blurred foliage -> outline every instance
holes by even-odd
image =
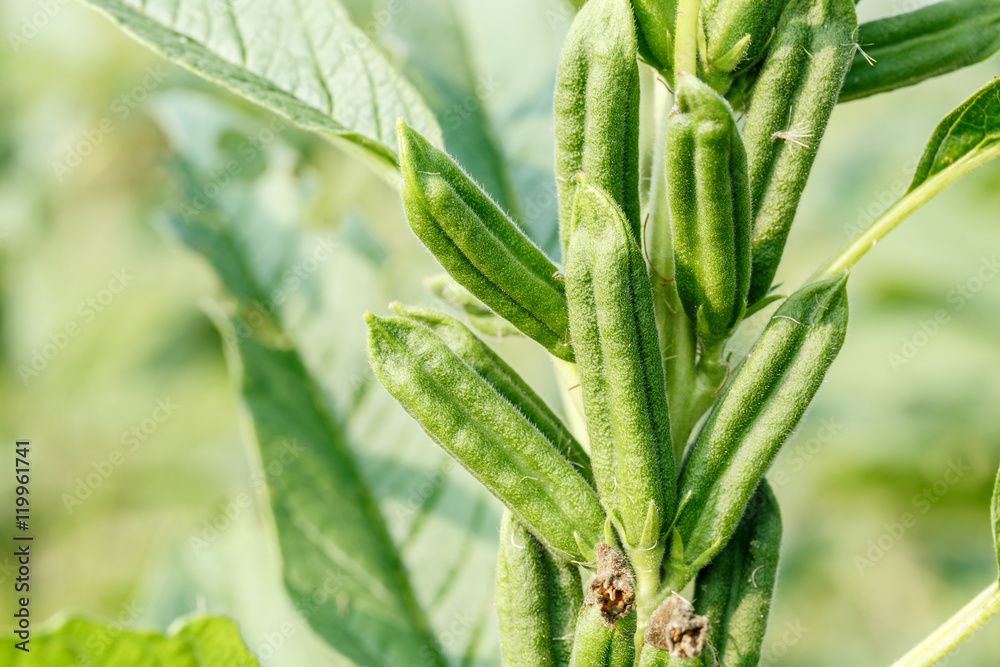
[[[207,264],[162,232],[163,211],[176,201],[175,181],[165,167],[176,153],[203,146],[231,156],[271,118],[179,69],[167,66],[90,11],[64,3],[24,45],[9,41],[41,7],[32,0],[13,0],[0,9],[0,329],[0,438],[33,440],[34,618],[37,624],[66,608],[159,631],[187,611],[229,614],[263,665],[340,664],[293,611],[282,588],[272,527],[261,517],[234,393],[223,362],[221,342],[205,313],[223,292]],[[994,576],[988,504],[1000,453],[1000,336],[1000,283],[987,269],[1000,245],[1000,166],[991,165],[964,180],[908,220],[855,268],[850,285],[852,308],[849,337],[813,408],[769,474],[784,515],[785,545],[764,664],[817,667],[886,665],[955,611]],[[445,308],[424,289],[421,278],[438,270],[404,226],[398,196],[369,171],[319,139],[286,127],[270,150],[244,163],[236,179],[258,191],[277,224],[337,238],[338,258],[319,274],[321,294],[334,302],[323,320],[300,324],[320,355],[333,353],[333,336],[350,368],[329,383],[345,393],[368,381],[363,359],[362,312],[393,299]],[[792,288],[907,185],[926,138],[940,119],[995,73],[1000,62],[996,59],[909,89],[837,107],[778,277]],[[464,77],[494,76],[502,85],[477,108],[487,129],[527,166],[513,180],[535,187],[523,206],[529,224],[553,212],[550,175],[552,64],[571,15],[558,0],[539,0],[530,23],[517,17],[530,3],[494,3],[463,41],[480,69]],[[486,504],[472,545],[462,548],[447,516],[474,508],[460,490],[476,488],[456,470],[454,495],[432,495],[438,542],[415,552],[410,568],[433,566],[439,550],[468,549],[469,573],[453,591],[440,590],[448,572],[417,580],[423,595],[466,600],[467,608],[443,606],[431,612],[466,645],[480,631],[478,665],[497,664],[490,595],[498,505]],[[375,385],[351,428],[366,476],[379,481],[391,532],[405,542],[399,517],[434,479],[445,459]],[[513,338],[497,344],[544,396],[557,403],[551,372],[531,343]],[[988,624],[948,664],[953,667],[992,664],[1000,650],[1000,629]],[[27,383],[19,372],[72,322],[80,329]],[[401,18],[381,39],[397,63],[409,57]],[[0,615],[12,608],[11,557],[0,555]],[[57,170],[73,147],[98,131],[101,138],[68,174]],[[885,0],[866,0],[858,7],[862,20],[907,8]],[[180,111],[186,104],[227,127],[217,136]],[[254,502],[225,524],[226,508],[242,494]],[[351,2],[352,15],[361,23],[379,3]],[[150,66],[167,73],[153,91],[142,87]],[[201,550],[190,539],[211,534],[213,520],[226,527]],[[118,294],[109,290],[116,270],[135,277]],[[191,146],[180,147],[169,123],[184,122]],[[407,476],[386,475],[402,459],[413,467]],[[177,407],[159,422],[158,400]],[[0,497],[10,498],[10,478],[0,477]],[[279,158],[284,178],[267,181]],[[915,520],[900,533],[896,526],[908,512]],[[472,5],[454,2],[460,20]],[[117,449],[124,453],[121,465],[108,464]]]

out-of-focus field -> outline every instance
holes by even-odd
[[[69,609],[120,621],[133,627],[164,627],[181,614],[203,609],[232,615],[264,665],[337,664],[292,612],[281,588],[276,548],[251,487],[241,414],[224,363],[220,341],[202,306],[221,292],[209,267],[160,231],[159,219],[174,185],[163,165],[172,149],[159,123],[178,102],[196,95],[211,106],[265,116],[152,54],[76,3],[9,0],[0,5],[0,280],[0,453],[8,458],[15,437],[33,439],[34,619],[37,624]],[[786,520],[784,552],[765,663],[799,667],[865,667],[889,664],[997,576],[988,507],[1000,451],[1000,162],[971,175],[912,217],[861,262],[850,279],[851,323],[846,344],[811,411],[770,472]],[[930,131],[942,117],[1000,70],[996,59],[896,93],[838,107],[804,199],[780,275],[790,288],[904,189]],[[315,183],[299,224],[328,233],[341,245],[366,248],[370,262],[363,271],[341,271],[340,283],[326,286],[345,295],[334,322],[360,347],[363,308],[383,309],[388,298],[430,304],[419,279],[436,268],[404,225],[397,194],[363,167],[321,140],[290,129],[279,139],[297,149],[295,171]],[[953,667],[998,664],[1000,624],[989,624],[947,663]],[[514,341],[502,345],[534,383],[554,398],[554,383],[537,348]],[[0,617],[9,619],[13,558],[0,552]],[[58,8],[35,36],[11,41],[44,3]],[[866,19],[908,6],[865,0],[858,9]],[[384,300],[362,304],[353,279]],[[0,508],[10,501],[10,479],[3,475]],[[7,543],[14,526],[0,522],[0,541]],[[240,493],[252,496],[254,507],[234,505]],[[433,451],[422,435],[411,446]]]

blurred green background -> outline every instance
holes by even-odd
[[[265,498],[254,492],[243,419],[227,373],[220,339],[206,314],[222,291],[210,267],[162,231],[163,210],[175,199],[175,180],[166,166],[175,152],[225,151],[266,124],[268,116],[158,58],[77,3],[8,0],[0,5],[0,285],[0,437],[7,458],[15,437],[33,440],[34,622],[71,610],[160,630],[183,613],[204,610],[231,615],[264,665],[340,664],[290,608],[282,590],[272,529],[258,510]],[[851,325],[847,342],[811,411],[770,472],[786,521],[784,553],[764,664],[813,667],[888,665],[996,577],[987,507],[1000,455],[1000,280],[993,280],[1000,243],[1000,164],[992,164],[967,178],[920,211],[863,260],[851,276]],[[361,312],[383,310],[389,299],[432,304],[419,279],[437,269],[407,230],[395,192],[334,146],[287,128],[259,162],[250,161],[236,178],[251,186],[278,165],[285,176],[258,185],[277,224],[335,240],[338,250],[318,275],[330,306],[323,321],[352,369],[337,377],[346,391],[365,382]],[[943,116],[1000,70],[995,58],[954,75],[837,108],[804,198],[779,278],[795,284],[905,188],[927,136]],[[481,102],[513,154],[526,142],[551,142],[551,110],[513,108],[527,91],[551,91],[555,59],[569,20],[558,0],[539,1],[530,30],[516,39],[482,40],[469,46],[483,72],[503,62],[499,89]],[[476,541],[465,552],[466,574],[456,593],[469,610],[456,614],[457,634],[475,634],[476,664],[499,664],[488,610],[498,506],[490,502],[478,515]],[[418,460],[439,461],[435,448],[375,386],[354,432]],[[500,347],[545,395],[556,399],[555,385],[541,351],[522,341],[503,341]],[[1000,625],[990,624],[966,643],[948,665],[993,665],[1000,654]],[[924,4],[865,0],[858,9],[864,20]],[[12,608],[11,557],[0,554],[0,615]],[[210,526],[242,492],[256,504],[237,513],[214,538]],[[57,8],[27,40],[24,24],[46,4]],[[516,29],[519,1],[495,31]],[[0,476],[0,498],[11,499],[10,474]],[[69,154],[84,138],[93,148],[78,159]],[[4,521],[0,538],[7,545],[12,527]],[[44,347],[51,343],[62,348],[45,360]],[[41,352],[35,375],[24,372]],[[473,633],[464,616],[480,619]]]

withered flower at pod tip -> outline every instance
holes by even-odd
[[[595,549],[597,557],[597,573],[588,585],[588,594],[584,601],[585,605],[600,604],[600,615],[609,627],[614,625],[617,620],[626,616],[635,608],[635,594],[633,578],[625,559],[616,549],[603,542],[597,544]]]
[[[651,616],[644,636],[645,642],[657,648],[668,651],[671,656],[679,658],[694,658],[700,656],[704,649],[709,629],[709,617],[695,615],[693,607],[687,600],[674,593],[657,608]]]

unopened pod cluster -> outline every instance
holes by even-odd
[[[435,440],[505,504],[497,569],[497,605],[504,664],[553,666],[758,665],[776,579],[782,529],[777,500],[764,477],[768,467],[802,418],[844,342],[848,318],[846,270],[826,271],[784,296],[772,286],[799,200],[831,113],[841,97],[858,97],[910,83],[928,68],[948,69],[948,55],[921,54],[933,67],[885,66],[877,76],[861,71],[854,0],[706,1],[589,0],[572,23],[559,64],[554,105],[561,265],[550,259],[458,164],[400,120],[398,127],[403,198],[409,226],[449,274],[431,279],[430,289],[463,312],[479,332],[500,336],[519,333],[537,342],[553,358],[564,384],[566,422],[478,335],[448,314],[396,304],[391,317],[368,316],[370,358],[381,383]],[[650,196],[643,205],[639,168],[640,61],[654,67],[673,95],[661,113]],[[872,49],[882,55],[916,48],[911,32],[926,32],[940,54],[953,26],[971,22],[940,9],[862,28],[886,41]],[[749,351],[735,358],[726,345],[748,316],[781,299]],[[977,45],[987,43],[994,16],[971,0],[949,0],[950,4],[980,8]],[[650,249],[669,272],[649,271]],[[648,214],[656,227],[647,237],[643,222]],[[693,581],[693,600],[682,597]],[[851,70],[849,93],[840,93]]]

